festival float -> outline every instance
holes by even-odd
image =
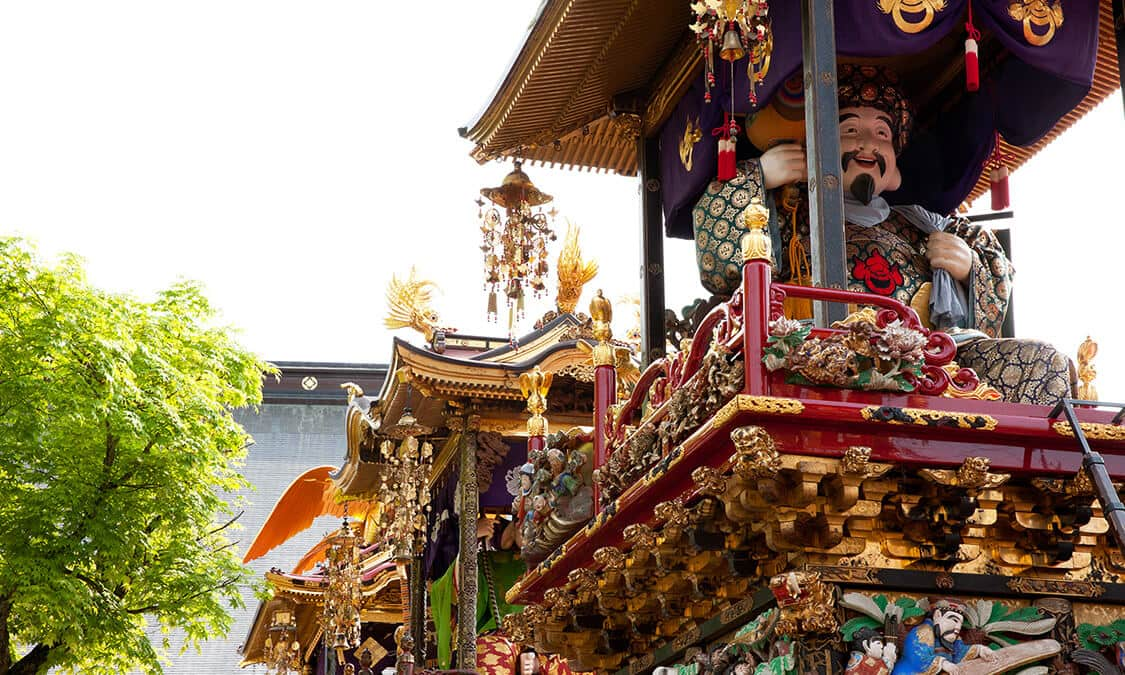
[[[507,338],[477,338],[439,327],[424,281],[392,282],[390,324],[417,327],[426,346],[396,340],[387,384],[377,398],[349,392],[346,462],[319,477],[317,498],[302,512],[281,508],[259,536],[265,548],[325,513],[352,514],[347,575],[328,540],[279,584],[252,631],[246,663],[266,661],[265,637],[298,621],[301,651],[301,666],[323,673],[380,668],[358,648],[364,638],[379,642],[382,664],[399,669],[702,675],[736,673],[1125,673],[1125,425],[1125,405],[1099,402],[1093,383],[1095,343],[1083,343],[1076,363],[1047,343],[1014,334],[1007,316],[1013,277],[1003,237],[961,208],[988,192],[996,212],[1010,207],[1007,185],[1022,164],[1120,86],[1121,3],[1032,0],[672,1],[546,0],[511,68],[477,120],[461,130],[478,161],[516,160],[502,186],[481,190],[480,213],[489,314],[508,318]],[[526,294],[546,292],[553,215],[523,169],[538,163],[638,175],[642,188],[640,348],[612,336],[613,305],[599,291],[584,316],[573,303],[594,269],[580,260],[575,233],[558,259],[558,304],[529,335],[517,336]],[[702,287],[712,294],[678,316],[663,308],[662,236],[693,238]],[[399,615],[384,622],[376,578],[393,567]],[[358,579],[348,593],[328,591],[339,577]],[[320,558],[319,572],[296,576]]]

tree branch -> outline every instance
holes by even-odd
[[[207,532],[195,541],[200,541],[225,529],[233,524],[244,514],[244,510],[235,515],[224,524],[217,528]]]
[[[7,671],[8,675],[36,675],[41,671],[54,647],[42,644],[37,644],[33,649],[17,662]]]
[[[0,673],[6,673],[10,670],[11,664],[11,657],[10,638],[8,628],[8,619],[10,615],[11,607],[11,601],[7,596],[0,599]]]
[[[138,614],[156,611],[166,606],[174,606],[181,605],[197,597],[232,586],[239,580],[236,578],[229,578],[216,585],[196,592],[180,598],[168,603],[155,603],[139,608],[126,608],[125,611],[132,614]]]
[[[103,461],[103,467],[108,471],[112,467],[116,457],[116,449],[118,442],[118,437],[114,436],[111,431],[108,419],[105,421],[106,431],[106,449]]]
[[[12,607],[11,596],[0,597],[0,675],[36,675],[46,663],[53,647],[38,643],[34,648],[15,663],[12,663],[11,637],[9,631],[8,623]]]

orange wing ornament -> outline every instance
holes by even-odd
[[[289,485],[276,504],[244,556],[243,562],[247,563],[261,557],[312,526],[317,517],[328,515],[343,517],[345,512],[361,523],[370,507],[370,502],[360,501],[346,503],[338,502],[339,490],[329,476],[336,468],[331,466],[321,466],[306,471]],[[315,552],[315,548],[302,561],[302,565]]]

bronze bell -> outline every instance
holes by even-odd
[[[738,32],[732,28],[727,30],[724,34],[720,53],[720,57],[724,60],[732,62],[739,60],[747,55]]]

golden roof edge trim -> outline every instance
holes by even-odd
[[[490,100],[478,117],[466,130],[464,137],[474,142],[479,150],[483,150],[501,125],[505,122],[528,83],[534,71],[539,65],[547,47],[552,43],[573,7],[575,0],[547,0],[533,26],[526,41]],[[472,154],[479,163],[486,161],[479,158],[477,150]]]

